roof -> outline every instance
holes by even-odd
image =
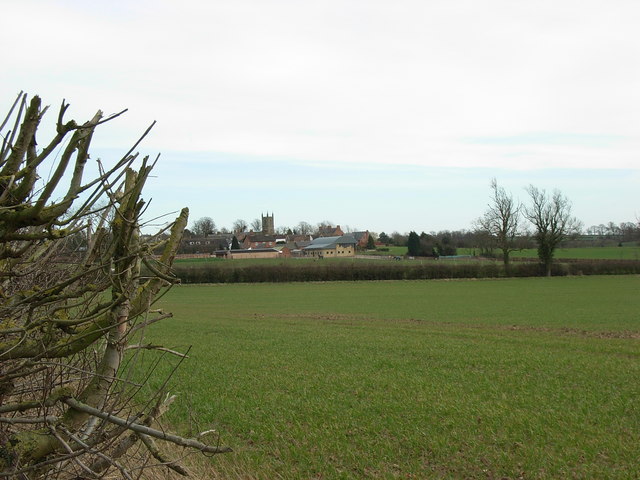
[[[342,236],[324,237],[320,237],[315,239],[307,246],[303,248],[303,250],[322,249],[329,249],[334,248],[338,245],[342,245],[347,244],[355,245],[357,242],[353,236],[349,235],[344,235]]]
[[[248,234],[245,238],[245,242],[248,238],[249,241],[253,243],[260,242],[274,242],[277,240],[275,236],[258,233],[259,234]]]
[[[369,233],[368,231],[360,231],[356,232],[352,232],[351,235],[353,235],[355,239],[359,241]]]

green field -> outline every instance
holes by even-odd
[[[621,247],[611,246],[609,247],[591,247],[559,248],[555,253],[555,258],[560,259],[597,259],[620,260],[640,260],[640,247],[636,246],[629,246]],[[514,259],[521,258],[537,258],[537,253],[536,249],[527,249],[511,253]]]
[[[554,258],[559,259],[584,259],[591,260],[595,259],[618,260],[640,260],[640,246],[626,246],[622,247],[612,246],[604,247],[586,247],[564,248],[558,248],[555,252]],[[515,260],[519,258],[537,258],[537,251],[534,247],[533,249],[525,249],[517,251],[511,252],[511,258]],[[476,254],[478,250],[471,248],[462,248],[458,249],[458,254],[472,255]],[[500,250],[495,250],[495,253],[499,259],[500,254]]]
[[[221,442],[235,451],[210,460],[222,478],[282,479],[415,478],[640,478],[640,435],[640,276],[617,276],[448,281],[206,285],[176,287],[158,303],[176,317],[151,327],[150,340],[179,350],[191,346],[190,357],[170,381],[170,390],[180,397],[166,418],[185,434],[214,427],[220,432]],[[155,373],[169,372],[169,361]]]

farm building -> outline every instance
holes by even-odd
[[[241,235],[238,239],[243,248],[246,249],[270,248],[275,247],[277,241],[276,237],[272,235],[268,235],[261,233],[255,233],[251,232],[242,237]]]
[[[309,256],[322,258],[327,257],[347,257],[355,255],[355,247],[357,242],[353,236],[349,235],[341,235],[343,236],[321,237],[317,238],[314,240],[307,246],[302,249],[305,256]]]
[[[360,231],[351,233],[356,240],[357,242],[357,246],[360,248],[366,248],[369,240],[369,232],[368,230],[366,231]]]
[[[328,237],[343,236],[344,234],[343,230],[341,229],[340,225],[334,226],[327,225],[319,227],[318,232],[318,236],[323,237]]]
[[[229,249],[231,246],[233,235],[229,234],[215,234],[217,235],[199,236],[187,236],[183,237],[178,253],[181,254],[213,254],[214,251],[224,249]]]

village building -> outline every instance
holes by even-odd
[[[286,242],[281,245],[278,241],[277,249],[281,252],[283,257],[287,258],[294,257],[299,257],[303,256],[303,248],[309,245],[312,241],[312,237],[308,235],[291,235],[287,237]]]
[[[361,231],[357,232],[352,232],[351,234],[355,239],[357,243],[357,247],[361,249],[366,249],[369,239],[369,231]]]
[[[318,229],[317,236],[322,237],[332,237],[341,236],[345,235],[339,224],[336,226],[323,226]]]
[[[277,239],[274,235],[266,235],[262,233],[255,233],[251,232],[241,237],[243,238],[238,238],[239,242],[243,249],[270,248],[276,247]]]
[[[355,248],[357,243],[354,237],[350,235],[340,235],[342,236],[322,237],[316,238],[307,246],[302,249],[304,256],[308,256],[320,258],[347,257],[355,256]]]
[[[233,234],[212,234],[214,235],[200,236],[195,236],[183,237],[177,254],[213,254],[216,250],[230,249],[233,238]]]

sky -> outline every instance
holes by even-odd
[[[144,194],[152,201],[145,215],[148,220],[189,206],[191,222],[209,215],[221,229],[239,218],[249,222],[267,212],[275,214],[275,227],[329,221],[348,229],[393,232],[471,229],[488,205],[492,178],[526,205],[526,186],[562,191],[572,202],[573,212],[586,226],[640,219],[640,5],[637,1],[539,0],[526,2],[514,0],[326,0],[313,2],[286,0],[112,0],[106,3],[77,0],[24,0],[5,3],[0,21],[3,66],[0,78],[0,108],[6,110],[22,89],[52,107],[47,119],[53,125],[62,98],[71,104],[67,117],[87,121],[99,108],[108,114],[128,108],[127,114],[101,127],[94,138],[92,157],[114,163],[154,120],[158,122],[139,148],[140,155],[161,156]]]

